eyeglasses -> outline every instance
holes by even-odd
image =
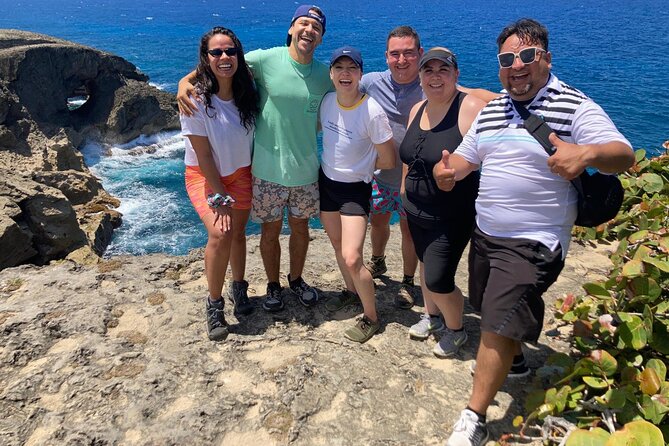
[[[525,65],[533,63],[536,59],[538,53],[540,54],[546,52],[546,51],[540,48],[533,47],[529,47],[524,49],[517,53],[509,52],[501,53],[497,55],[498,61],[501,68],[510,68],[514,63],[517,56],[521,61]]]
[[[224,53],[228,56],[231,57],[237,55],[240,51],[238,47],[229,47],[231,48],[222,49],[218,48],[207,50],[208,54],[214,57],[219,57],[223,55]]]
[[[418,56],[418,52],[415,50],[407,50],[402,52],[398,51],[393,51],[388,53],[388,54],[390,58],[395,60],[399,60],[402,55],[406,59],[414,59]]]

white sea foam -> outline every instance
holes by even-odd
[[[98,142],[87,142],[80,150],[86,163],[92,171],[103,169],[108,166],[126,164],[133,165],[156,159],[180,157],[185,149],[183,139],[179,131],[167,131],[151,135],[143,135],[127,143],[113,146],[105,145]]]
[[[164,91],[168,91],[173,88],[177,86],[177,84],[173,82],[162,82],[164,83],[149,82],[149,85],[153,86],[159,89]]]
[[[150,135],[143,135],[125,144],[110,146],[94,142],[87,143],[81,150],[87,164],[93,173],[101,178],[104,188],[122,201],[118,209],[123,215],[123,224],[115,233],[113,242],[107,250],[107,255],[124,253],[139,254],[155,252],[182,253],[203,237],[203,232],[190,206],[183,185],[183,139],[177,130]]]
[[[163,188],[148,185],[135,181],[130,188],[125,189],[127,194],[121,198],[121,205],[118,210],[123,214],[123,225],[116,233],[113,242],[108,249],[107,255],[127,253],[136,254],[143,254],[156,252],[183,253],[185,246],[192,246],[193,238],[204,238],[204,233],[198,224],[185,225],[181,223],[186,221],[183,212],[184,199],[175,191],[168,191]]]

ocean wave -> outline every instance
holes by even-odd
[[[102,167],[106,164],[135,164],[157,159],[181,157],[185,149],[183,139],[179,131],[168,131],[150,135],[143,135],[125,144],[111,145],[104,144],[94,141],[87,142],[80,150],[88,167],[94,170],[102,163]]]
[[[149,82],[149,85],[153,86],[161,90],[166,91],[171,91],[177,87],[177,83],[173,82],[161,82],[163,83],[155,82]]]

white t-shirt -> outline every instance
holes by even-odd
[[[331,92],[324,97],[320,109],[320,120],[323,133],[323,150],[321,164],[323,171],[328,178],[336,181],[349,183],[363,181],[367,183],[371,182],[378,153],[373,144],[385,143],[393,137],[392,131],[386,114],[378,103],[368,95],[364,95],[358,103],[351,107],[344,107],[339,104],[336,97],[336,93]]]
[[[185,141],[185,165],[190,166],[199,166],[198,159],[187,135],[204,136],[208,138],[216,166],[220,176],[228,176],[240,168],[251,165],[251,158],[253,139],[253,128],[248,131],[240,122],[239,112],[233,100],[224,101],[212,94],[211,100],[213,108],[205,109],[204,99],[200,102],[196,102],[198,109],[191,117],[180,115],[182,131]]]
[[[507,95],[490,102],[479,114],[455,152],[473,164],[481,165],[481,177],[478,197],[476,201],[477,224],[484,233],[498,237],[524,238],[539,241],[554,251],[560,243],[565,257],[568,250],[572,227],[576,217],[577,192],[570,182],[551,172],[547,164],[548,155],[541,145],[525,130],[522,120]],[[563,141],[578,144],[598,144],[617,141],[629,144],[600,106],[575,89],[559,81],[555,75],[551,75],[547,84],[526,107],[536,114],[541,115]]]

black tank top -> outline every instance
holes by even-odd
[[[429,130],[421,130],[420,121],[427,102],[422,105],[410,125],[400,147],[400,159],[409,167],[405,183],[406,193],[402,200],[405,210],[410,217],[424,219],[426,224],[431,221],[436,223],[457,218],[472,218],[475,212],[474,203],[478,193],[479,179],[479,171],[471,172],[465,179],[458,181],[452,191],[445,192],[438,189],[432,171],[435,164],[441,160],[441,152],[445,149],[452,153],[463,139],[458,126],[459,111],[466,94],[458,91],[446,115],[438,125]]]

